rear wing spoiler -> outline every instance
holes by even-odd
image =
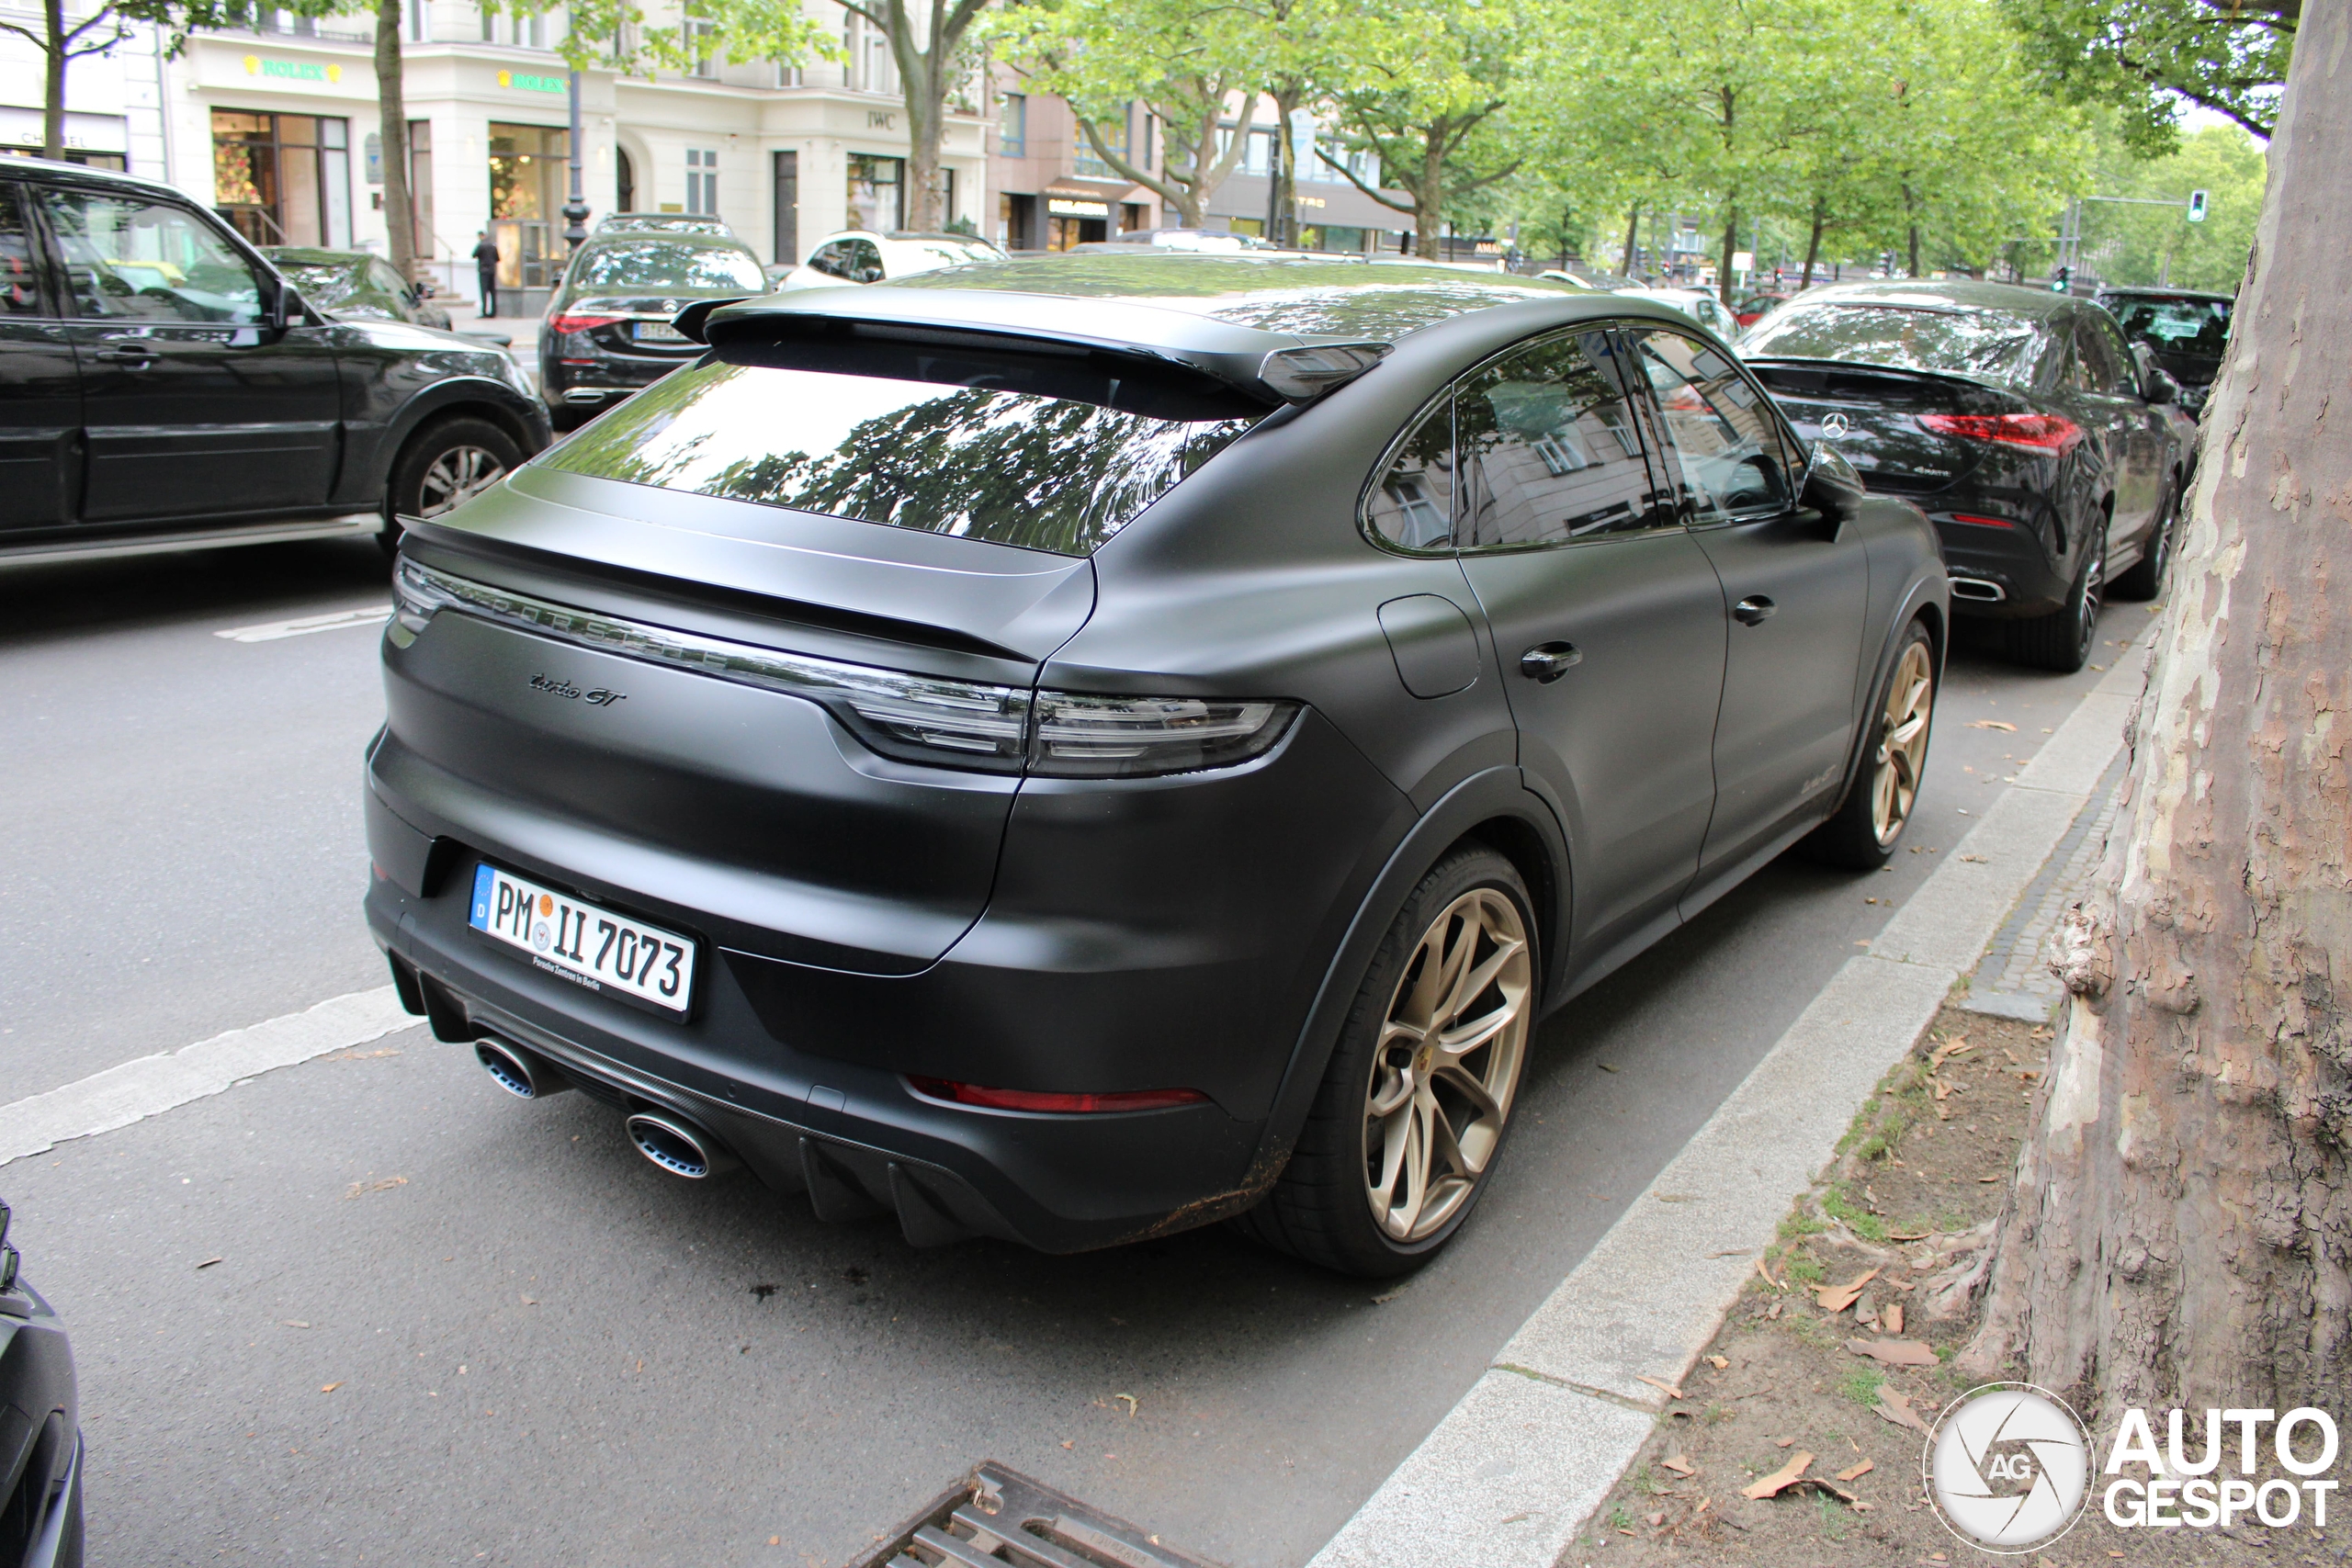
[[[1269,408],[1311,401],[1367,372],[1390,352],[1390,343],[1314,338],[1250,328],[1194,314],[1130,302],[997,291],[844,286],[765,298],[699,300],[675,316],[673,325],[689,339],[713,346],[822,342],[840,347],[861,343],[901,350],[930,344],[963,356],[1001,355],[1009,361],[1052,357],[1109,358],[1210,384]]]

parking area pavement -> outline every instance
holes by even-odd
[[[1321,1276],[1216,1230],[1062,1259],[983,1241],[918,1253],[887,1225],[829,1226],[740,1177],[695,1188],[639,1159],[610,1114],[576,1094],[535,1106],[509,1100],[458,1050],[403,1029],[0,1168],[29,1273],[74,1326],[86,1390],[92,1560],[186,1564],[295,1554],[332,1562],[840,1563],[975,1460],[993,1456],[1236,1566],[1307,1561],[1484,1374],[1494,1355],[1929,874],[2100,677],[2029,674],[1966,643],[1954,654],[1912,846],[1890,872],[1858,878],[1781,862],[1545,1024],[1511,1148],[1475,1222],[1440,1261],[1399,1289]],[[337,543],[0,576],[0,723],[24,740],[0,758],[12,852],[0,866],[0,966],[11,978],[0,1040],[0,1104],[383,982],[360,922],[359,750],[381,714],[364,611],[386,598],[373,548]],[[318,631],[240,642],[220,632],[353,613]],[[2147,615],[2114,609],[2100,664]]]

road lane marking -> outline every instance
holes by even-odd
[[[352,610],[334,612],[259,625],[215,631],[215,637],[239,643],[260,643],[322,632],[380,626],[392,613],[390,604]]]
[[[263,1073],[367,1043],[421,1021],[401,1009],[394,987],[337,996],[300,1012],[224,1032],[173,1052],[134,1059],[49,1091],[0,1106],[0,1165],[48,1150],[59,1143],[115,1130],[212,1094]]]

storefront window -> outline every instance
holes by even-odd
[[[348,248],[352,243],[347,120],[342,118],[215,109],[212,113],[216,206],[244,236],[256,244]]]
[[[488,126],[492,236],[502,255],[497,278],[502,288],[550,288],[563,265],[558,225],[568,185],[569,132],[563,129],[493,122]]]
[[[851,152],[848,159],[847,201],[851,227],[881,233],[904,228],[904,159]]]

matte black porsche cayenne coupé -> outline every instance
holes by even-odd
[[[888,1212],[916,1244],[983,1234],[1071,1251],[1235,1216],[1307,1259],[1373,1275],[1411,1268],[1463,1223],[1501,1151],[1535,1021],[1802,838],[1832,862],[1874,867],[1901,834],[1921,776],[1945,632],[1946,577],[1925,518],[1905,502],[1869,498],[1834,453],[1807,454],[1760,388],[1702,328],[1652,303],[1439,268],[1202,255],[1033,260],[689,310],[677,324],[709,351],[406,544],[383,651],[390,719],[368,758],[371,925],[408,1003],[525,1097],[577,1087],[619,1108],[650,1158],[689,1176],[736,1159],[832,1218]]]
[[[2029,664],[2072,672],[2087,660],[2105,594],[2148,600],[2160,592],[2193,454],[2194,427],[2174,409],[2180,389],[2160,367],[2141,368],[2114,318],[2098,306],[2021,287],[1959,281],[1856,283],[1807,291],[1762,321],[1741,340],[1741,353],[1808,439],[1825,439],[1855,465],[1871,489],[1915,500],[1933,518],[1950,565],[1956,610],[2005,621],[2011,654]]]

